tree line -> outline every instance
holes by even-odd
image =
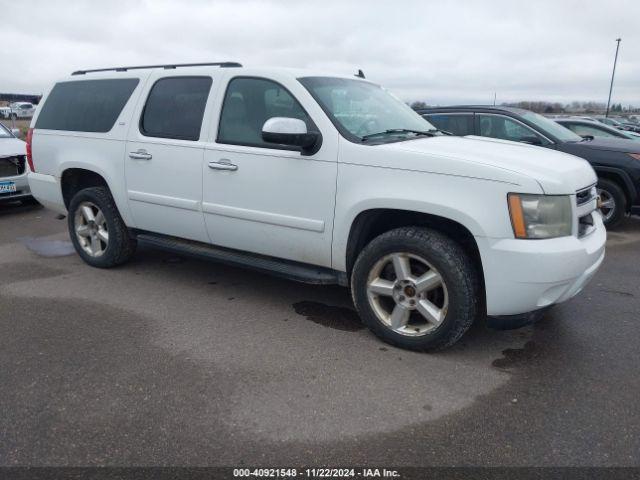
[[[521,101],[519,102],[501,103],[502,106],[516,107],[544,114],[576,114],[580,113],[587,114],[605,113],[607,104],[603,103],[590,101],[575,101],[567,103],[540,101]],[[640,108],[630,105],[624,106],[620,103],[613,103],[610,108],[610,112],[621,113],[640,113]],[[414,109],[418,109],[427,108],[435,105],[430,105],[424,101],[415,101],[409,104]]]

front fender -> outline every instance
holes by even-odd
[[[431,173],[348,164],[340,164],[332,252],[332,265],[335,270],[346,271],[347,244],[352,224],[360,213],[373,209],[390,209],[429,214],[446,218],[462,225],[476,237],[507,238],[513,236],[507,205],[507,194],[513,189],[513,185],[489,180]],[[529,193],[543,193],[539,186],[537,190]]]

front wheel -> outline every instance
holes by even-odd
[[[352,273],[351,284],[354,303],[365,324],[384,341],[403,348],[426,351],[442,349],[452,345],[463,335],[477,317],[480,309],[481,290],[476,269],[466,252],[455,242],[441,233],[427,228],[407,227],[390,231],[379,236],[366,246],[358,257]]]
[[[77,252],[86,263],[94,267],[105,268],[113,267],[126,262],[134,254],[136,247],[136,240],[132,238],[118,211],[114,201],[108,189],[104,187],[90,187],[82,190],[75,194],[69,205],[68,225],[71,238]]]
[[[623,190],[617,182],[602,178],[597,182],[597,191],[601,201],[601,206],[600,210],[602,214],[604,224],[609,229],[613,229],[620,225],[625,218],[627,207],[626,197]]]

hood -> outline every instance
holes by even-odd
[[[526,176],[536,181],[546,194],[570,194],[596,183],[597,179],[595,172],[587,161],[578,157],[542,147],[532,146],[520,143],[483,137],[470,136],[466,137],[439,136],[387,144],[382,147],[391,150],[418,153],[460,160],[477,167],[483,167],[487,170],[499,169],[509,177]],[[483,177],[490,176],[492,172],[487,172]],[[425,171],[430,169],[425,165]],[[466,169],[472,171],[471,166]]]
[[[640,153],[640,146],[636,140],[617,138],[605,138],[599,137],[589,141],[575,142],[570,143],[570,145],[580,148],[610,151],[629,153]]]
[[[0,157],[16,155],[26,155],[26,143],[23,141],[16,138],[10,137],[12,138],[0,138]]]

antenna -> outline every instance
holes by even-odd
[[[365,79],[365,76],[362,70],[360,68],[357,73],[356,75],[355,73],[355,77],[356,77],[360,78]]]

